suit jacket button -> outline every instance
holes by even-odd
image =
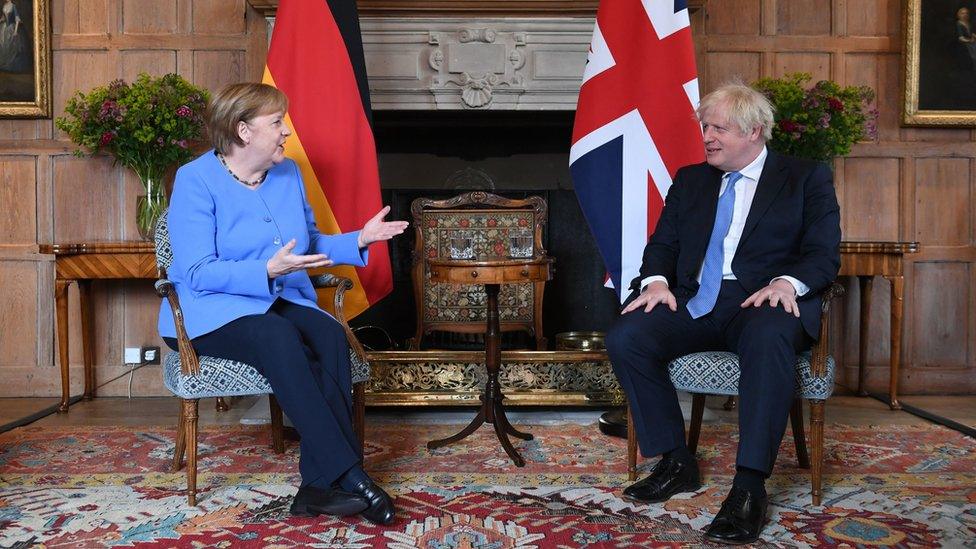
[[[271,217],[269,216],[265,216],[263,219],[264,222],[266,222],[270,223],[271,221]]]
[[[275,237],[273,241],[273,242],[275,245],[279,245],[281,244],[281,240],[279,237]]]

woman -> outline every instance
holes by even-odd
[[[26,54],[23,35],[21,31],[22,21],[15,4],[12,0],[6,0],[0,8],[0,71],[11,72],[24,72],[30,68]]]
[[[390,208],[384,208],[358,231],[332,236],[320,235],[307,201],[301,176],[295,163],[284,156],[283,142],[292,133],[283,120],[288,100],[281,91],[264,84],[243,83],[224,87],[212,100],[207,122],[213,148],[177,171],[168,220],[174,259],[168,274],[174,284],[184,312],[186,330],[198,354],[226,358],[250,364],[268,379],[281,406],[302,436],[300,466],[302,483],[290,509],[294,515],[360,514],[374,523],[389,524],[395,519],[392,499],[365,474],[351,418],[351,378],[347,341],[340,323],[316,306],[316,296],[306,269],[341,264],[366,265],[368,244],[401,234],[408,223],[382,221]],[[158,327],[168,346],[176,349],[176,333],[171,310],[163,300]]]
[[[968,8],[962,7],[957,10],[956,33],[958,42],[961,43],[966,53],[962,58],[968,57],[967,62],[967,66],[972,69],[976,69],[976,39],[971,28],[970,17],[970,12]]]

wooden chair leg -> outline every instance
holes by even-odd
[[[361,453],[365,451],[365,382],[360,382],[353,385],[353,400],[352,404],[353,410],[353,425],[354,431],[359,441]]]
[[[197,445],[198,399],[185,399],[182,403],[187,449],[187,500],[189,506],[196,506]]]
[[[627,428],[627,449],[628,471],[628,481],[635,481],[637,477],[637,445],[635,427],[633,421],[632,411],[628,403],[626,420]]]
[[[723,406],[723,409],[727,411],[731,411],[735,409],[737,403],[736,396],[729,396]]]
[[[810,400],[810,431],[812,462],[811,466],[812,484],[812,502],[815,507],[821,505],[822,472],[824,456],[824,437],[823,433],[824,421],[824,400]]]
[[[216,411],[220,412],[224,412],[230,409],[228,405],[223,397],[216,397],[216,403],[215,407]]]
[[[273,451],[277,454],[282,454],[284,450],[283,421],[283,414],[279,404],[274,394],[269,394],[269,401]]]
[[[706,394],[694,393],[693,396],[691,421],[688,436],[688,442],[687,446],[690,453],[695,456],[700,435],[701,425],[702,423]]]
[[[799,467],[805,469],[810,468],[810,461],[808,456],[803,423],[803,400],[799,398],[795,398],[790,414],[790,417],[792,426],[792,430]]]
[[[186,430],[184,408],[181,402],[177,428],[172,467],[172,472],[176,473],[182,468],[182,464],[185,452],[186,442]]]

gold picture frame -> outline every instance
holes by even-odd
[[[922,0],[906,0],[903,24],[904,43],[902,61],[903,87],[903,124],[914,126],[976,126],[976,41],[972,19],[976,14],[976,0],[970,2],[955,0],[925,0],[925,10],[922,9]],[[963,10],[968,22],[963,24]],[[968,41],[963,38],[968,35]]]
[[[50,0],[0,0],[0,118],[47,118],[51,116],[51,95]]]

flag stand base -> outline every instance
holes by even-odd
[[[600,416],[598,423],[600,431],[606,435],[627,439],[627,420],[626,409],[622,408],[606,412]]]

